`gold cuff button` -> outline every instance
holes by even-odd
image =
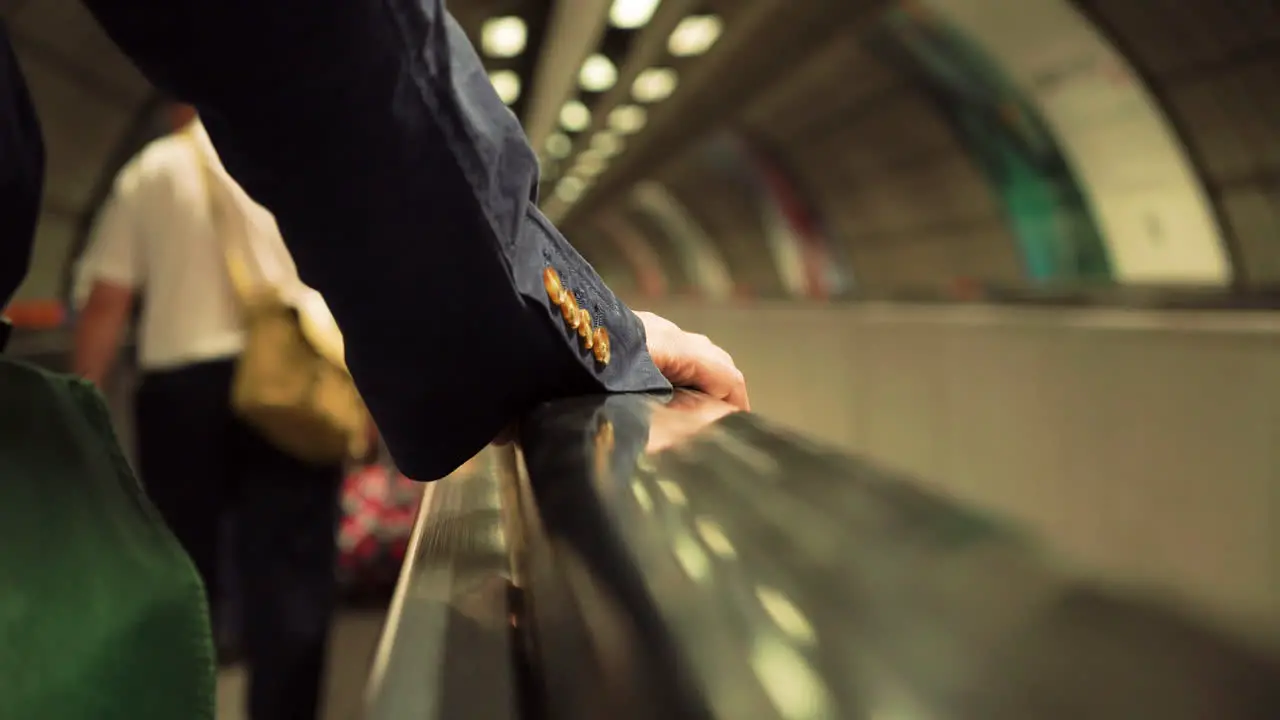
[[[604,327],[595,328],[592,348],[596,361],[603,366],[608,364],[611,356],[609,335],[607,331]]]
[[[589,349],[593,346],[593,336],[590,312],[584,308],[579,310],[579,317],[580,321],[577,327],[578,334],[582,339],[586,348]]]
[[[544,287],[552,303],[558,305],[562,304],[562,298],[565,292],[559,274],[554,268],[549,267],[544,269],[543,273]]]
[[[575,298],[571,292],[565,292],[563,301],[560,306],[564,320],[572,328],[576,330],[581,319],[579,313],[579,308]]]

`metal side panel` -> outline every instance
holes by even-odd
[[[516,683],[512,656],[507,549],[501,523],[497,480],[481,456],[439,482],[423,485],[423,498],[410,544],[375,657],[366,693],[365,720],[500,720],[517,717]]]

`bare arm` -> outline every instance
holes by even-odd
[[[97,217],[89,246],[79,264],[76,295],[80,309],[74,329],[73,372],[100,386],[112,370],[134,303],[134,297],[144,278],[141,248],[141,199],[146,177],[135,163],[129,163],[117,177],[111,194]]]
[[[101,280],[93,285],[88,298],[77,319],[74,333],[73,372],[101,387],[103,381],[112,370],[134,302],[134,291],[129,287]]]

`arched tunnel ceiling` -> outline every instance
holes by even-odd
[[[1013,285],[1027,280],[1027,261],[1017,243],[1005,203],[924,84],[876,46],[887,8],[897,5],[909,13],[946,2],[772,3],[758,0],[738,25],[728,24],[721,43],[693,69],[666,105],[651,110],[648,126],[563,216],[570,235],[581,238],[586,253],[613,239],[593,226],[600,213],[625,204],[636,183],[653,180],[667,185],[718,240],[739,282],[766,293],[777,286],[779,263],[771,256],[759,222],[745,215],[741,190],[728,181],[714,182],[694,156],[717,134],[729,127],[772,155],[821,217],[837,258],[864,289],[941,284],[965,277]],[[1215,2],[1211,0],[1084,0],[1070,5],[1084,27],[1124,58],[1135,77],[1129,78],[1155,106],[1154,114],[1171,129],[1207,199],[1239,281],[1271,284],[1280,279],[1280,94],[1280,15],[1274,2]],[[1021,32],[1011,6],[1002,33]],[[1101,106],[1095,117],[1080,117],[1079,122],[1110,122]],[[1043,37],[1048,53],[1057,38]],[[992,5],[961,0],[950,5]],[[1041,1],[1019,3],[1021,12]]]
[[[164,130],[160,95],[104,34],[79,0],[0,0],[0,17],[6,22],[41,122],[47,153],[45,196],[31,269],[17,299],[56,297],[65,291],[70,261],[82,245],[96,209],[105,198],[115,173],[142,145]],[[518,113],[524,110],[551,0],[467,0],[448,4],[474,43],[479,43],[482,23],[492,16],[517,16],[525,19],[530,33],[525,50],[516,57],[495,61],[497,68],[517,70],[525,87],[512,109]]]
[[[587,256],[618,285],[698,292],[700,283],[671,234],[694,226],[715,244],[711,257],[728,269],[739,289],[762,295],[795,293],[797,261],[776,246],[777,222],[753,204],[754,193],[731,169],[747,157],[769,172],[751,182],[782,182],[828,241],[827,260],[866,289],[938,284],[965,277],[1010,284],[1026,280],[1025,262],[1004,208],[974,155],[918,78],[889,60],[874,42],[890,3],[882,0],[663,0],[652,24],[667,23],[662,33],[640,31],[630,47],[631,62],[619,62],[620,80],[628,81],[647,65],[670,65],[679,71],[680,82],[671,98],[648,108],[648,121],[573,206],[548,209]],[[1127,60],[1179,140],[1202,183],[1239,274],[1254,282],[1280,282],[1280,65],[1280,20],[1276,3],[1259,0],[1072,0],[1073,5]],[[49,152],[49,173],[34,267],[20,297],[60,294],[66,265],[118,166],[154,132],[155,93],[96,27],[77,0],[0,0],[41,117]],[[456,0],[448,5],[476,42],[485,18],[510,14],[524,17],[531,31],[527,58],[493,64],[518,70],[525,86],[516,113],[531,94],[537,53],[545,41],[555,0]],[[665,54],[666,35],[682,15],[714,12],[724,20],[723,34],[705,55],[680,59]],[[655,182],[671,197],[664,215],[636,203],[635,188]],[[623,237],[644,238],[651,260],[640,261]],[[599,100],[627,103],[625,87]],[[906,2],[907,12],[931,2]],[[562,169],[547,165],[550,181]],[[542,196],[554,204],[549,183]]]
[[[1205,174],[1209,191],[1218,204],[1247,277],[1258,282],[1280,282],[1280,92],[1280,4],[1273,0],[1256,2],[1237,0],[1231,2],[1159,0],[1139,3],[1080,0],[1081,7],[1142,73],[1147,84],[1181,134],[1189,150]]]

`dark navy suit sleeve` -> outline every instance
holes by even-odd
[[[30,261],[35,228],[43,187],[44,151],[42,138],[31,101],[16,59],[13,53],[5,26],[0,21],[0,310],[6,305],[25,275]],[[0,351],[8,334],[8,325],[0,319]]]
[[[396,460],[411,477],[430,479],[446,474],[483,446],[505,425],[540,400],[577,393],[656,390],[669,387],[649,358],[642,326],[532,203],[539,168],[515,117],[498,99],[473,48],[440,0],[172,0],[162,3],[85,0],[109,34],[157,86],[196,105],[228,169],[254,198],[274,212],[304,281],[323,293],[345,334],[349,366]],[[610,362],[600,364],[565,322],[543,286],[543,271],[551,266],[613,341]]]

